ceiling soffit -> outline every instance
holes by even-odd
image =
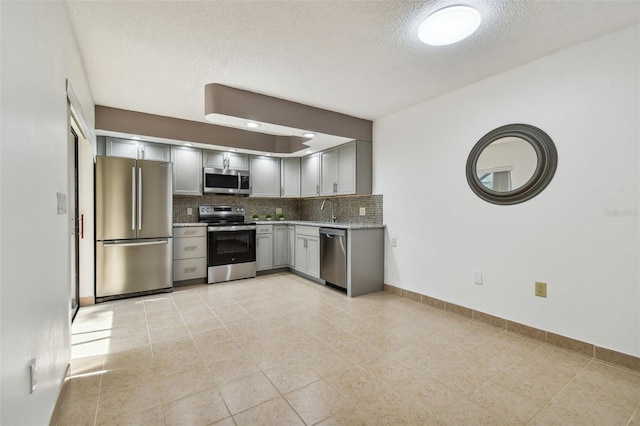
[[[274,135],[198,122],[96,105],[95,112],[96,129],[99,131],[114,132],[126,134],[147,136],[157,138],[203,144],[282,154],[288,154],[297,152],[307,148],[307,138],[292,136]]]
[[[218,116],[238,118],[243,121],[247,120],[292,128],[295,133],[311,132],[338,136],[372,142],[372,121],[359,118],[270,96],[231,87],[215,83],[205,85],[205,117],[215,123]]]

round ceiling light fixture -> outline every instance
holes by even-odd
[[[477,10],[469,6],[451,6],[439,10],[430,15],[423,21],[418,30],[418,37],[424,44],[435,46],[442,46],[452,44],[460,41],[468,37],[476,31],[480,24],[481,20],[481,15]]]
[[[250,128],[256,128],[260,127],[260,125],[259,123],[250,121],[246,123],[246,126]]]
[[[313,138],[317,135],[316,134],[311,132],[307,132],[303,134],[303,137],[308,138]]]

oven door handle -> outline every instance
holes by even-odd
[[[208,232],[213,232],[234,231],[255,230],[257,229],[256,225],[237,225],[235,226],[209,226],[208,228]]]

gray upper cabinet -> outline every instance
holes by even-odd
[[[321,153],[320,162],[320,195],[372,194],[372,150],[371,143],[362,141],[354,141],[328,150]]]
[[[184,195],[202,195],[202,181],[203,177],[202,164],[202,150],[200,149],[183,146],[171,146],[171,152],[174,170],[173,177],[173,193]]]
[[[280,180],[280,158],[264,156],[251,156],[251,197],[268,197],[279,198],[281,193]]]
[[[315,153],[301,158],[301,197],[313,197],[318,196],[320,192],[319,171],[319,153]]]
[[[117,157],[148,160],[160,161],[171,162],[171,152],[170,145],[134,140],[123,139],[110,137],[99,138],[99,145],[98,154],[113,157]]]
[[[300,158],[293,157],[289,158],[281,158],[281,197],[291,197],[293,198],[300,197],[300,188],[301,178],[300,173],[301,169],[300,162]]]
[[[249,156],[246,154],[242,154],[233,152],[229,152],[205,150],[204,153],[203,166],[212,168],[238,170],[245,171],[249,170]]]

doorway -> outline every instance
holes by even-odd
[[[68,205],[70,224],[69,252],[70,264],[70,316],[72,322],[80,306],[94,304],[94,231],[93,227],[94,209],[93,195],[94,191],[94,148],[87,138],[84,129],[75,113],[74,108],[70,105],[69,112],[68,171],[69,199]]]

